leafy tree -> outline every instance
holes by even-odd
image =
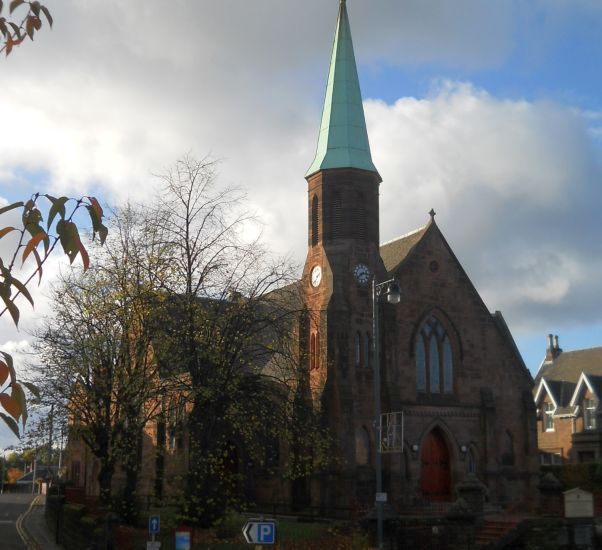
[[[151,260],[145,261],[140,230],[134,209],[126,208],[111,219],[112,235],[107,246],[98,251],[96,269],[84,277],[82,272],[65,276],[52,294],[53,313],[38,333],[37,349],[41,364],[37,369],[37,383],[41,387],[45,404],[65,408],[72,422],[71,437],[81,438],[101,464],[98,478],[101,501],[107,505],[111,500],[111,482],[117,463],[125,469],[126,483],[123,493],[127,502],[121,511],[128,518],[133,517],[138,473],[140,465],[139,456],[143,426],[155,414],[156,406],[152,404],[160,382],[156,374],[156,366],[149,353],[150,335],[147,310],[150,299],[149,273],[154,273]]]
[[[14,47],[19,45],[27,38],[33,41],[35,33],[41,29],[44,18],[50,27],[52,27],[53,19],[48,9],[38,1],[27,2],[24,0],[11,0],[8,5],[9,19],[3,16],[4,2],[0,0],[0,32],[3,42],[0,48],[0,52],[5,51],[7,57]],[[21,23],[10,20],[11,16]]]
[[[6,481],[10,483],[16,483],[16,481],[24,475],[24,471],[21,469],[17,467],[8,467],[6,471]]]
[[[162,498],[165,453],[173,440],[181,440],[180,448],[189,447],[182,509],[189,521],[207,526],[224,516],[229,507],[242,505],[244,477],[238,463],[252,464],[250,476],[278,472],[290,478],[303,478],[325,460],[328,440],[308,402],[309,389],[298,340],[303,315],[300,291],[288,261],[274,261],[255,239],[247,239],[253,219],[243,208],[243,196],[238,190],[216,188],[214,162],[185,157],[163,176],[164,191],[149,208],[118,210],[110,223],[111,236],[95,264],[96,269],[84,278],[79,274],[67,276],[53,295],[53,313],[39,334],[40,368],[37,379],[45,396],[67,407],[72,423],[72,436],[80,437],[100,462],[99,482],[102,502],[111,501],[111,480],[118,465],[125,469],[126,479],[120,511],[125,518],[133,519],[143,429],[150,420],[157,422],[156,497]],[[291,459],[278,460],[278,455],[291,454]]]
[[[8,312],[17,327],[19,322],[20,312],[15,300],[22,295],[33,307],[34,301],[26,286],[37,276],[40,282],[43,272],[43,266],[59,242],[71,263],[80,255],[85,271],[89,266],[89,259],[87,251],[80,238],[78,227],[73,218],[81,208],[87,209],[91,221],[93,238],[98,234],[100,243],[104,242],[108,231],[103,222],[103,211],[96,198],[88,196],[77,199],[62,197],[56,198],[47,194],[35,193],[27,202],[20,201],[0,208],[0,216],[22,208],[20,222],[0,228],[0,240],[10,235],[15,238],[14,252],[7,258],[0,258],[0,297],[4,307],[0,307],[0,316]],[[24,428],[28,416],[27,407],[23,385],[36,396],[40,396],[35,385],[26,382],[20,383],[17,378],[11,355],[0,350],[0,403],[7,414],[0,412],[0,417],[19,438],[19,428],[17,422],[21,419]],[[16,271],[25,269],[25,265],[33,257],[36,263],[23,280],[17,278]],[[41,225],[44,219],[39,203],[43,196],[51,205],[48,210],[46,226]]]

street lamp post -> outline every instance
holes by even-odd
[[[376,480],[376,496],[375,500],[377,520],[377,541],[379,550],[383,549],[383,509],[384,501],[382,491],[382,462],[380,425],[381,403],[380,360],[379,329],[379,299],[385,289],[384,295],[386,295],[388,303],[397,304],[400,302],[401,296],[399,285],[395,279],[392,279],[379,283],[373,277],[372,282],[373,328],[374,383],[374,415],[375,437],[375,458]]]

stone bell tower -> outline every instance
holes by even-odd
[[[372,381],[373,377],[372,338],[371,283],[373,276],[382,281],[385,271],[379,252],[379,185],[382,179],[372,161],[345,0],[341,0],[331,60],[316,155],[305,176],[308,184],[308,251],[302,281],[309,317],[307,340],[308,344],[308,366],[314,403],[322,408],[338,444],[343,469],[351,471],[355,466],[356,441],[358,431],[363,429],[370,435],[372,422]]]

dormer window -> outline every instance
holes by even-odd
[[[584,399],[583,404],[583,409],[584,429],[591,430],[596,428],[596,408],[595,403],[593,399]]]
[[[554,431],[554,420],[553,416],[555,408],[553,404],[548,402],[544,404],[544,419],[543,417],[544,429],[546,431]]]

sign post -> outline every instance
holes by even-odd
[[[250,519],[244,526],[242,531],[246,541],[250,544],[254,544],[259,546],[264,545],[274,545],[276,542],[276,533],[277,529],[275,520],[271,519]]]
[[[149,520],[148,529],[151,536],[151,541],[147,543],[147,550],[160,550],[161,543],[155,541],[155,535],[159,534],[160,530],[160,515],[150,515]]]

